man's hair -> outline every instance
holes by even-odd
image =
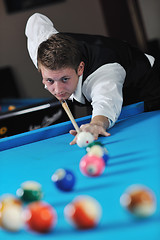
[[[45,41],[41,43],[38,49],[37,62],[38,60],[38,66],[42,65],[47,68],[51,70],[56,70],[64,68],[71,68],[75,69],[76,72],[81,61],[81,54],[79,49],[78,44],[74,39],[65,34],[59,33],[56,34],[52,35],[50,38]]]

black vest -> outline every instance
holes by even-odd
[[[126,76],[125,81],[123,87],[123,91],[124,105],[126,105],[143,100],[144,100],[143,91],[142,91],[146,84],[146,81],[148,81],[148,75],[150,75],[151,67],[148,59],[143,52],[142,52],[137,48],[124,41],[107,37],[97,35],[93,35],[70,33],[66,33],[70,36],[77,40],[81,51],[82,56],[82,60],[85,63],[85,67],[83,77],[83,83],[87,77],[100,67],[105,64],[112,63],[118,63],[124,68],[126,72]]]

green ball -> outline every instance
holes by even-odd
[[[22,201],[27,202],[39,201],[43,198],[43,194],[41,184],[37,183],[39,182],[31,181],[27,181],[22,183],[20,188],[18,189],[16,193],[17,195]]]

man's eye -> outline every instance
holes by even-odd
[[[47,80],[48,83],[53,83],[55,81],[49,78]]]
[[[67,77],[66,77],[62,78],[63,83],[64,82],[66,82],[70,79]]]

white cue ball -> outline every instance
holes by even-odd
[[[89,132],[80,132],[79,134],[78,132],[77,141],[77,145],[82,148],[87,146],[94,141],[94,139],[93,135]]]

